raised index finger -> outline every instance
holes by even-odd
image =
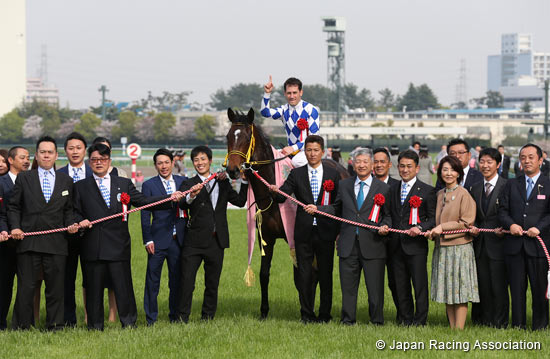
[[[272,75],[269,75],[269,83],[272,83]]]

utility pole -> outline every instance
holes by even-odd
[[[100,92],[102,92],[102,120],[105,120],[105,115],[106,117],[105,110],[105,93],[109,91],[108,90],[105,85],[103,85],[97,90]]]
[[[549,98],[549,79],[546,79],[544,83],[545,99],[545,108],[544,127],[544,131],[545,141],[549,140],[548,139],[549,118],[549,106],[548,102]]]

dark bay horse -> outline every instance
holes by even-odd
[[[248,181],[253,190],[257,207],[262,210],[262,219],[261,234],[266,243],[263,247],[265,255],[261,257],[260,279],[261,293],[261,305],[260,310],[261,318],[266,318],[269,310],[268,290],[271,264],[273,256],[274,247],[277,237],[287,241],[278,205],[272,201],[271,195],[267,187],[247,169],[242,166],[247,162],[260,162],[251,167],[257,171],[259,175],[271,184],[275,184],[275,171],[274,158],[270,143],[267,137],[260,127],[254,124],[254,112],[251,108],[246,115],[239,112],[235,113],[232,109],[228,109],[228,117],[232,124],[227,135],[228,153],[226,164],[226,170],[230,177],[234,179],[238,178],[241,171],[245,170]],[[342,178],[349,177],[348,171],[336,162],[331,160],[323,160],[323,164],[337,169]],[[294,268],[294,280],[296,285],[296,268]],[[249,202],[248,206],[254,205]]]

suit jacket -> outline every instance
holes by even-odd
[[[87,164],[89,163],[85,163],[85,178],[93,177],[93,173],[91,167]],[[65,173],[66,174],[70,176],[68,169],[69,164],[66,165],[58,169],[57,172]]]
[[[208,182],[212,185],[219,186],[219,194],[216,206],[214,209],[210,197],[205,186],[190,204],[187,203],[186,198],[182,199],[179,204],[181,208],[187,209],[189,214],[188,230],[184,247],[203,248],[207,248],[210,244],[210,240],[213,236],[215,230],[218,242],[221,248],[229,248],[229,233],[227,221],[227,204],[229,202],[238,207],[242,207],[246,204],[248,184],[242,183],[239,194],[233,189],[228,179],[217,181],[219,180]],[[188,179],[181,184],[180,191],[186,191],[196,184],[203,182],[197,174],[192,178]]]
[[[388,176],[388,180],[387,185],[391,186],[390,187],[390,188],[397,183],[400,183],[400,180],[398,180],[390,176],[389,178]]]
[[[350,177],[340,181],[337,195],[333,204],[328,206],[320,206],[319,210],[335,215],[340,215],[342,218],[362,223],[379,226],[387,225],[391,227],[392,223],[391,218],[389,198],[390,186],[373,177],[371,186],[367,195],[360,209],[358,211],[356,196],[354,191],[355,181],[357,177]],[[378,235],[377,231],[342,223],[337,248],[339,257],[346,258],[351,254],[356,238],[356,228],[359,232],[358,239],[362,256],[366,259],[386,259],[386,249],[384,237]],[[380,210],[379,218],[377,223],[370,221],[369,216],[374,205],[374,196],[377,194],[382,194],[386,201]]]
[[[541,165],[540,170],[543,176],[548,177],[550,174],[550,162],[547,160],[543,160]]]
[[[38,169],[29,171],[19,173],[16,180],[9,203],[8,220],[12,229],[18,228],[26,232],[38,231],[66,227],[75,223],[72,204],[73,196],[73,185],[72,180],[67,174],[57,173],[53,190],[50,201],[46,203],[40,184]],[[17,253],[23,253],[29,251],[52,254],[63,255],[68,255],[68,244],[64,232],[37,236],[29,236],[18,242],[17,247]]]
[[[496,184],[492,191],[488,202],[487,213],[484,212],[483,199],[485,190],[484,186],[484,182],[477,182],[472,188],[471,195],[474,199],[476,203],[476,215],[475,226],[479,228],[495,228],[500,227],[499,213],[500,202],[499,197],[506,184],[507,180],[500,175]],[[503,249],[503,238],[497,236],[493,233],[481,233],[473,240],[476,257],[481,256],[483,244],[485,244],[489,258],[496,260],[504,260]]]
[[[504,155],[502,160],[501,163],[501,173],[499,176],[505,179],[508,179],[509,175],[510,163],[511,161],[509,156],[505,155]]]
[[[110,176],[111,183],[110,190],[110,209],[105,203],[94,177],[90,177],[75,183],[74,207],[75,211],[75,216],[78,222],[87,219],[91,221],[114,214],[122,212],[122,203],[118,200],[120,193],[127,193],[130,197],[130,202],[128,210],[133,206],[141,206],[167,198],[167,196],[147,197],[138,191],[129,179],[116,176]],[[91,229],[86,229],[83,234],[81,246],[81,258],[88,261],[104,260],[109,261],[125,261],[131,258],[131,240],[128,228],[128,221],[124,221],[119,217],[93,225]],[[155,207],[168,209],[172,207],[171,201]]]
[[[7,210],[12,193],[14,185],[9,174],[4,174],[6,175],[0,176],[0,186],[2,190],[2,195],[0,196],[2,199],[2,203],[4,208],[5,214],[6,225],[10,228],[7,216]]]
[[[316,203],[314,201],[308,174],[308,165],[292,169],[285,183],[280,188],[280,190],[290,195],[294,194],[297,199],[304,203],[309,204],[322,205],[324,193],[323,186],[326,180],[331,180],[334,184],[334,188],[330,196],[331,203],[334,200],[338,191],[338,186],[340,178],[338,171],[332,168],[323,165],[323,176],[322,180],[319,184],[319,193]],[[340,223],[327,217],[320,215],[311,216],[305,212],[301,206],[298,206],[294,231],[294,237],[298,242],[307,240],[313,228],[313,219],[316,218],[319,237],[321,240],[334,241],[339,232],[340,227]],[[280,194],[275,194],[274,199],[281,203],[287,199]]]
[[[155,248],[164,249],[168,249],[173,239],[173,227],[176,226],[176,234],[179,245],[183,246],[185,227],[187,223],[187,218],[180,218],[178,208],[166,210],[141,210],[141,222],[143,242],[145,244],[150,241],[154,241]],[[146,196],[166,196],[167,194],[161,179],[158,175],[142,183],[142,193]],[[188,178],[177,175],[172,175],[175,182],[174,192]],[[151,214],[153,218],[151,223]]]
[[[479,171],[474,168],[470,168],[466,177],[463,187],[468,191],[470,191],[473,185],[478,182],[483,181],[484,177],[483,176]],[[436,183],[436,191],[438,191],[446,187],[445,186],[439,179],[438,179]]]
[[[418,209],[419,224],[424,232],[431,229],[435,226],[436,195],[435,188],[421,181],[417,178],[415,184],[410,190],[402,206],[401,201],[401,181],[399,181],[391,187],[390,200],[390,206],[393,228],[407,230],[414,226],[409,223],[411,209],[409,201],[413,196],[417,196],[421,198],[421,205]],[[428,254],[428,242],[425,236],[410,237],[404,234],[391,233],[388,243],[388,250],[392,252],[397,250],[398,246],[401,246],[405,254],[411,255]]]
[[[0,185],[0,232],[4,231],[8,232],[7,217],[4,195],[4,191],[3,186]]]
[[[499,211],[500,222],[504,229],[508,230],[512,224],[519,224],[525,231],[532,227],[539,229],[541,237],[548,248],[550,247],[549,233],[550,227],[550,179],[541,174],[534,186],[529,198],[526,198],[526,179],[524,175],[508,180],[503,190],[499,199],[500,204]],[[504,255],[516,255],[523,247],[527,255],[533,257],[546,257],[537,239],[526,236],[517,237],[508,234],[504,239]]]

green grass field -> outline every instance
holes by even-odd
[[[316,324],[304,325],[299,322],[299,302],[292,278],[291,261],[286,243],[282,240],[277,242],[272,269],[270,292],[270,317],[264,321],[259,321],[260,290],[259,283],[250,288],[245,287],[243,277],[247,263],[245,210],[232,210],[228,212],[231,234],[231,248],[226,250],[219,294],[219,304],[216,320],[209,322],[199,321],[204,285],[202,269],[198,275],[190,324],[170,324],[168,320],[168,300],[167,273],[165,269],[159,299],[160,315],[159,322],[153,327],[146,327],[143,309],[143,294],[146,263],[146,254],[142,244],[138,215],[132,215],[130,221],[133,235],[132,264],[134,285],[138,307],[138,328],[122,330],[119,323],[108,323],[104,332],[89,332],[84,325],[81,292],[77,289],[77,300],[79,324],[77,329],[69,329],[56,333],[45,332],[39,329],[22,332],[9,331],[0,333],[0,358],[131,358],[138,357],[155,358],[159,357],[224,358],[359,358],[371,355],[390,357],[396,356],[443,357],[460,355],[464,350],[436,350],[429,347],[430,340],[448,342],[456,348],[461,342],[467,342],[473,355],[487,357],[513,356],[518,357],[548,357],[550,353],[549,330],[536,332],[511,329],[501,330],[471,326],[469,320],[465,331],[453,331],[448,328],[444,305],[430,302],[428,325],[422,328],[406,328],[395,325],[395,309],[387,285],[385,296],[385,326],[368,325],[367,295],[364,285],[360,287],[358,309],[358,326],[348,327],[338,324],[341,297],[336,259],[334,274],[333,322],[329,324]],[[522,340],[540,342],[541,350],[482,350],[473,348],[476,340],[499,342]],[[393,340],[423,342],[426,349],[406,352],[388,349],[376,350],[376,340],[384,340],[389,347]],[[255,250],[253,267],[257,277],[259,272],[260,253]],[[44,326],[44,300],[42,300],[40,329]]]

